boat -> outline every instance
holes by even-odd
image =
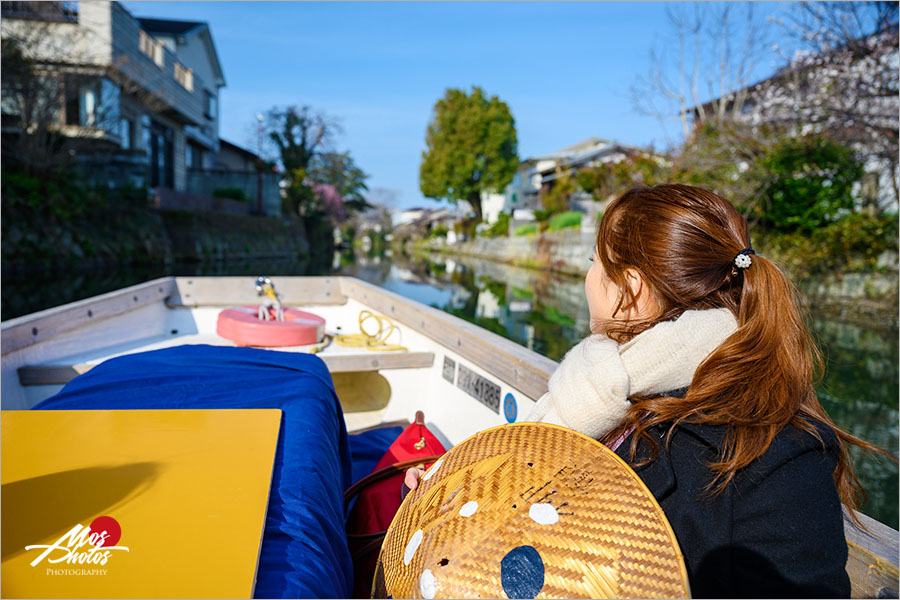
[[[523,420],[547,387],[547,382],[557,363],[515,343],[454,316],[357,279],[343,276],[303,277],[272,277],[284,306],[323,317],[328,337],[320,343],[251,351],[318,355],[329,373],[340,402],[343,426],[350,435],[386,426],[409,423],[418,410],[424,412],[427,426],[447,449],[487,428]],[[2,372],[0,378],[4,428],[11,427],[13,411],[29,411],[61,391],[65,385],[114,359],[155,355],[152,351],[174,352],[188,347],[222,349],[235,348],[235,343],[216,333],[217,320],[222,310],[261,304],[253,277],[165,277],[109,293],[2,322]],[[866,515],[857,514],[864,530],[845,517],[845,530],[850,552],[847,568],[855,597],[898,597],[898,532]],[[255,428],[262,440],[272,438],[270,417],[240,414],[230,426]],[[98,437],[113,435],[111,421],[100,419],[89,427],[109,427],[95,432]],[[271,463],[273,449],[261,444],[260,464]],[[252,586],[230,590],[228,594],[253,596]],[[2,527],[23,516],[4,512]],[[162,420],[160,429],[184,425]],[[363,343],[338,343],[354,336]],[[248,530],[260,534],[259,522]],[[4,444],[4,459],[11,452]],[[253,581],[259,575],[254,564]]]

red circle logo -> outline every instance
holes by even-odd
[[[101,534],[107,532],[107,537],[101,547],[108,546],[115,546],[121,537],[121,528],[119,524],[113,517],[107,516],[99,516],[90,525],[91,532]]]

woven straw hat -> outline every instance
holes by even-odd
[[[599,442],[566,428],[541,423],[521,423],[491,428],[468,438],[435,462],[402,504],[386,534],[373,583],[373,598],[661,598],[690,596],[684,560],[672,530],[658,504],[640,479],[620,458]]]

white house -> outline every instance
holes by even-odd
[[[767,125],[787,128],[797,135],[827,132],[860,153],[864,160],[864,175],[854,194],[861,204],[886,210],[897,210],[900,191],[900,173],[897,146],[900,99],[897,90],[900,62],[896,25],[886,31],[849,42],[845,45],[821,53],[799,52],[791,63],[778,70],[773,76],[726,96],[689,109],[694,127],[713,117],[719,111],[730,118],[754,126]]]

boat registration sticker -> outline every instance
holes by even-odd
[[[477,400],[493,410],[494,412],[499,414],[500,400],[500,387],[487,379],[481,376],[460,364],[458,372],[457,386]]]
[[[444,379],[453,384],[455,380],[456,370],[456,365],[455,361],[445,355],[443,366],[443,375]]]
[[[517,415],[517,404],[514,395],[508,392],[504,398],[504,403],[503,407],[504,415],[508,423],[512,423],[516,421]]]

